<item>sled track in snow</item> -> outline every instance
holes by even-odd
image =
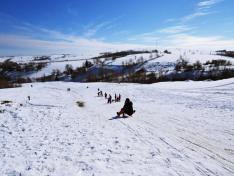
[[[219,175],[215,173],[209,169],[202,165],[202,163],[199,163],[192,160],[189,156],[185,154],[180,150],[178,149],[174,146],[165,140],[165,138],[161,137],[158,138],[162,143],[163,143],[171,149],[183,156],[181,159],[184,158],[190,162],[198,172],[199,172],[203,175],[208,176],[212,175],[217,176]],[[151,141],[147,140],[148,136],[147,137],[141,136],[139,132],[120,120],[118,121],[124,126],[135,136],[143,143],[147,145],[149,145],[153,148],[154,148],[155,151],[160,157],[161,155],[160,149],[159,149],[154,146],[158,144],[157,143],[153,144]],[[144,131],[147,131],[151,138],[155,139],[156,142],[157,140],[157,138],[155,138],[153,134],[146,130]],[[169,164],[168,167],[170,168],[170,162],[171,162],[169,158],[166,158],[165,161],[166,164]],[[176,173],[179,175],[181,174]],[[147,124],[149,124],[148,122]]]
[[[229,176],[234,175],[233,149],[233,94],[224,93],[232,93],[233,79],[226,87],[220,82],[224,87],[217,89],[213,88],[207,89],[211,84],[205,82],[201,84],[208,87],[195,91],[191,85],[190,89],[178,90],[157,88],[135,84],[120,84],[98,83],[87,84],[63,83],[36,83],[32,88],[28,85],[15,89],[3,90],[0,95],[5,99],[15,100],[12,106],[4,106],[4,113],[0,113],[0,139],[1,143],[0,155],[4,157],[0,164],[5,167],[0,168],[0,173],[19,173],[30,176],[30,172],[36,173],[31,175],[49,175],[53,176],[64,175],[76,176],[77,172],[85,176],[94,174],[98,176],[113,175],[140,175],[145,176],[149,175],[172,176]],[[107,105],[105,98],[95,98],[97,88],[103,89],[109,93],[120,92],[123,98],[128,97],[132,99],[137,112],[133,118],[107,120],[124,102]],[[84,108],[77,107],[76,101],[83,100],[86,104]],[[27,99],[28,93],[32,98],[30,103]],[[217,83],[215,87],[221,87]],[[21,168],[17,169],[19,163]],[[72,88],[68,92],[67,88]],[[220,90],[220,94],[215,92]]]
[[[172,136],[177,140],[181,139],[186,142],[204,150],[210,153],[211,154],[209,154],[205,152],[201,152],[205,155],[215,160],[215,161],[220,163],[222,168],[233,174],[234,174],[234,169],[231,168],[226,165],[222,162],[216,159],[219,158],[222,160],[222,161],[230,163],[233,167],[234,162],[231,161],[218,154],[211,150],[198,144],[193,142],[189,140],[184,138],[184,137],[173,135],[173,133],[171,133],[171,137]],[[180,154],[187,158],[190,162],[194,164],[194,166],[197,170],[203,174],[208,175],[206,176],[210,175],[209,173],[213,174],[214,175],[218,176],[218,174],[214,172],[202,165],[203,164],[199,162],[199,163],[192,160],[191,159],[188,155],[183,153],[182,150],[180,150],[175,147],[166,141],[163,137],[159,137],[160,140],[168,146],[176,151]],[[153,129],[157,129],[159,128],[153,125],[153,124],[143,120],[141,121],[143,122],[149,126],[155,128]],[[153,132],[151,132],[155,130],[149,130],[145,129],[152,135],[155,136]],[[218,158],[216,158],[213,156],[211,155],[214,155]],[[208,170],[208,174],[207,172]],[[167,132],[168,134],[168,131]]]

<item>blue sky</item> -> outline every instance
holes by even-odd
[[[233,13],[234,7],[234,0],[149,0],[145,1],[141,0],[1,0],[0,11],[0,55],[19,55],[69,53],[79,54],[86,53],[96,53],[104,51],[112,51],[125,49],[163,47],[198,48],[221,49],[225,48],[230,49],[234,47],[234,17]]]

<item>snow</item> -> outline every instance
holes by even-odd
[[[32,78],[36,78],[45,76],[50,75],[53,71],[54,70],[58,70],[61,72],[63,72],[65,70],[65,66],[68,64],[73,66],[74,69],[78,67],[81,67],[85,61],[87,59],[93,55],[71,55],[67,54],[65,55],[61,54],[63,55],[50,55],[50,60],[39,60],[35,61],[35,56],[18,56],[4,57],[0,58],[0,62],[2,62],[8,59],[10,59],[15,62],[20,63],[39,62],[46,62],[47,64],[47,66],[41,70],[37,72],[29,73],[26,77]]]
[[[174,70],[174,67],[177,61],[178,60],[182,57],[184,59],[185,59],[191,63],[196,63],[194,62],[199,61],[202,63],[213,60],[217,60],[222,59],[230,61],[233,63],[234,59],[232,58],[223,56],[215,55],[214,54],[205,52],[188,50],[173,50],[172,49],[171,54],[160,53],[160,57],[147,61],[143,66],[147,71],[152,72],[158,72],[162,70],[165,71],[170,71]]]
[[[121,71],[121,66],[131,61],[135,63],[140,61],[143,62],[136,70],[144,69],[149,72],[155,72],[157,73],[161,71],[166,72],[173,71],[177,60],[181,58],[181,57],[187,60],[191,63],[196,63],[194,62],[199,61],[203,63],[207,62],[205,61],[222,59],[230,61],[234,64],[234,59],[229,57],[214,55],[214,53],[206,51],[193,50],[179,49],[170,49],[171,54],[165,54],[162,49],[159,53],[148,53],[128,55],[128,56],[117,58],[114,61],[110,58],[105,58],[100,60],[104,61],[105,59],[104,65],[105,63],[105,68],[114,70],[118,72]],[[1,57],[0,62],[10,58],[11,60],[19,63],[38,62],[47,62],[47,66],[41,70],[37,72],[27,74],[25,77],[34,78],[42,77],[45,75],[49,75],[55,70],[60,70],[61,73],[65,70],[65,66],[68,64],[72,65],[74,69],[78,67],[82,66],[86,59],[89,59],[95,56],[91,54],[81,55],[61,54],[59,55],[50,55],[50,60],[34,61],[35,56],[21,56]]]
[[[55,176],[66,175],[73,176],[138,175],[147,176],[151,175],[164,176],[190,175],[199,176],[207,175],[228,176],[234,176],[234,78],[228,80],[196,82],[191,81],[183,82],[158,83],[150,85],[102,83],[77,83],[59,82],[41,83],[25,84],[22,88],[0,89],[0,101],[11,99],[12,103],[0,105],[0,110],[5,110],[0,116],[0,175],[7,176],[17,175],[26,176],[46,175]],[[136,112],[132,117],[115,119],[115,114],[122,106],[128,96],[133,102]],[[98,88],[108,93],[121,93],[123,102],[108,104],[104,98],[96,96]],[[79,108],[76,104],[77,100],[85,102],[85,106]],[[30,102],[26,96],[31,96]],[[72,91],[67,91],[68,87]]]
[[[138,62],[136,61],[142,58],[144,58],[144,60],[148,60],[152,54],[153,57],[155,54],[156,53],[150,54],[152,53],[145,53],[143,54],[134,54],[123,57],[118,58],[113,61],[106,63],[109,65],[123,65],[123,63],[125,64],[126,62],[130,62],[130,61],[134,62]]]
[[[29,77],[31,78],[35,78],[42,77],[45,75],[50,75],[53,71],[54,70],[60,70],[58,71],[62,72],[64,71],[67,64],[72,65],[73,69],[78,68],[76,67],[81,67],[85,61],[86,60],[78,60],[76,61],[69,61],[53,62],[49,62],[46,67],[39,71],[30,75]]]
[[[172,71],[173,71],[176,63],[181,57],[185,59],[191,63],[196,63],[194,62],[199,61],[202,63],[213,60],[217,60],[222,59],[230,61],[233,63],[234,59],[232,58],[223,56],[215,55],[211,52],[195,50],[175,49],[171,50],[168,50],[172,53],[171,54],[167,54],[161,51],[160,50],[158,54],[156,53],[149,53],[141,54],[129,55],[124,57],[118,58],[113,61],[108,61],[106,62],[107,66],[110,65],[122,65],[123,63],[127,63],[131,61],[136,62],[143,58],[144,62],[140,68],[137,69],[145,68],[144,69],[149,72]]]

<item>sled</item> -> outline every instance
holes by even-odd
[[[131,115],[129,115],[125,113],[123,116],[123,118],[133,117],[131,116],[137,111],[133,110],[133,114]],[[117,111],[117,116],[120,117],[119,111],[118,113]]]

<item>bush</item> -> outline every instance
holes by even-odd
[[[93,63],[87,60],[83,63],[83,67],[89,68],[93,66]]]
[[[196,70],[202,70],[202,65],[200,61],[196,61],[193,65],[193,69]]]
[[[20,84],[11,82],[10,79],[4,76],[0,76],[0,89],[7,88],[11,88],[20,87],[21,85]]]
[[[78,76],[86,73],[87,69],[86,67],[78,67],[73,71],[71,76],[72,80],[75,80]]]
[[[214,60],[208,61],[203,65],[213,65],[214,67],[223,66],[229,66],[233,64],[229,61],[221,59],[217,59],[219,60]]]
[[[45,67],[46,67],[47,64],[45,63],[38,63],[30,62],[25,64],[21,64],[11,61],[9,59],[1,63],[0,64],[0,71],[3,75],[6,72],[25,72],[34,71],[38,71]]]
[[[33,60],[36,61],[44,61],[51,60],[50,56],[36,56],[36,58],[35,56]]]
[[[8,104],[13,102],[8,100],[4,100],[0,102],[2,103],[0,104]]]
[[[0,63],[0,69],[2,73],[12,71],[21,71],[21,67],[18,63],[14,62],[13,62],[8,59],[8,60],[3,61],[5,62]]]
[[[78,101],[76,102],[79,107],[84,107],[85,105],[85,103],[81,101]]]
[[[72,65],[68,64],[65,66],[65,70],[64,73],[68,75],[72,75],[73,71],[74,71]]]
[[[164,53],[167,54],[171,54],[171,52],[167,50],[165,50]]]
[[[215,52],[219,55],[231,57],[234,57],[234,51],[233,51],[219,50],[221,51],[217,51]]]
[[[181,70],[186,68],[188,64],[188,61],[182,58],[182,55],[179,60],[178,59],[175,66],[175,70],[177,71],[181,71]]]
[[[194,66],[189,64],[185,66],[184,67],[184,71],[186,72],[193,71],[194,70]]]

